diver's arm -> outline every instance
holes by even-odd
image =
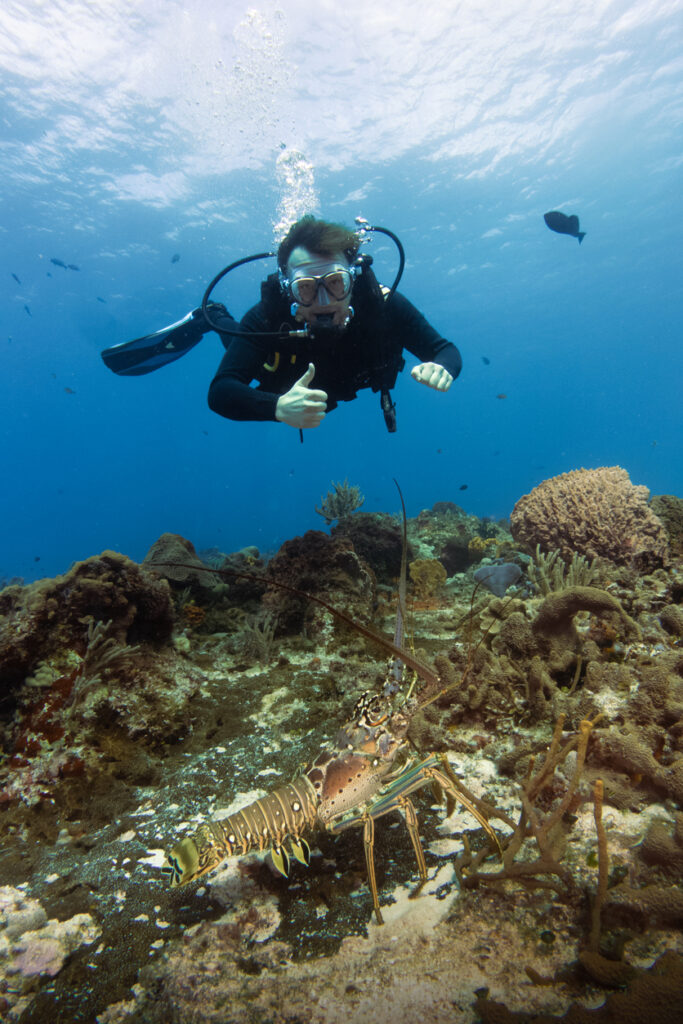
[[[428,366],[433,363],[436,368],[443,368],[452,379],[457,378],[462,368],[462,359],[459,351],[455,345],[444,338],[428,322],[415,306],[400,293],[396,293],[387,303],[390,336],[394,337],[402,346],[418,358],[426,369],[421,372],[420,377],[424,374],[424,382],[433,387],[440,387],[436,380],[437,374]]]
[[[234,335],[220,364],[217,372],[209,388],[208,403],[211,410],[226,418],[241,421],[274,421],[276,417],[276,409],[279,395],[251,387],[251,381],[257,379],[265,357],[254,339]]]

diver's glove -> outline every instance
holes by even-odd
[[[315,374],[315,365],[310,362],[307,370],[292,386],[288,392],[278,398],[275,413],[275,419],[298,429],[313,428],[319,426],[326,413],[328,395],[324,391],[308,388]]]

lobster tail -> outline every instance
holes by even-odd
[[[280,873],[286,876],[289,870],[289,856],[283,844],[288,839],[293,856],[306,866],[310,861],[310,849],[300,832],[317,824],[318,797],[310,781],[303,775],[290,784],[280,787],[225,819],[211,821],[201,826],[193,836],[183,839],[169,853],[163,871],[169,876],[172,887],[188,883],[217,867],[225,860],[233,856],[246,854],[253,850],[262,851],[270,847],[273,864]]]

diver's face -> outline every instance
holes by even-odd
[[[287,262],[287,272],[292,300],[297,306],[296,319],[314,325],[344,327],[349,320],[352,283],[348,260],[341,252],[331,257],[313,253],[302,247],[298,247],[292,251]]]

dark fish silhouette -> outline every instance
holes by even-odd
[[[586,233],[579,230],[579,218],[575,215],[568,216],[558,211],[551,211],[544,214],[544,220],[549,229],[557,233],[566,234],[578,238],[579,244],[581,243]]]
[[[468,484],[462,484],[459,488],[460,491],[464,491],[468,489]]]
[[[177,263],[180,259],[180,254],[177,253],[172,256],[171,261],[172,264]]]
[[[106,300],[103,298],[99,296],[97,296],[97,301],[101,303],[106,304]]]
[[[482,356],[481,358],[483,363],[486,365],[490,365],[490,359],[487,357],[486,356]]]
[[[69,263],[68,268],[74,271],[80,271],[80,267],[76,265],[70,264]]]
[[[21,281],[20,280],[16,274],[12,272],[12,276],[16,282],[20,285],[21,285]]]
[[[32,314],[28,305],[24,305],[24,308],[29,317],[32,317]]]
[[[498,399],[500,399],[502,400],[507,398],[507,395],[504,393],[500,393],[496,395],[497,400]]]
[[[64,388],[64,392],[70,395],[74,395],[76,392],[68,386]]]
[[[56,258],[51,258],[50,261],[53,264],[62,268],[67,269],[67,265],[61,260]]]

